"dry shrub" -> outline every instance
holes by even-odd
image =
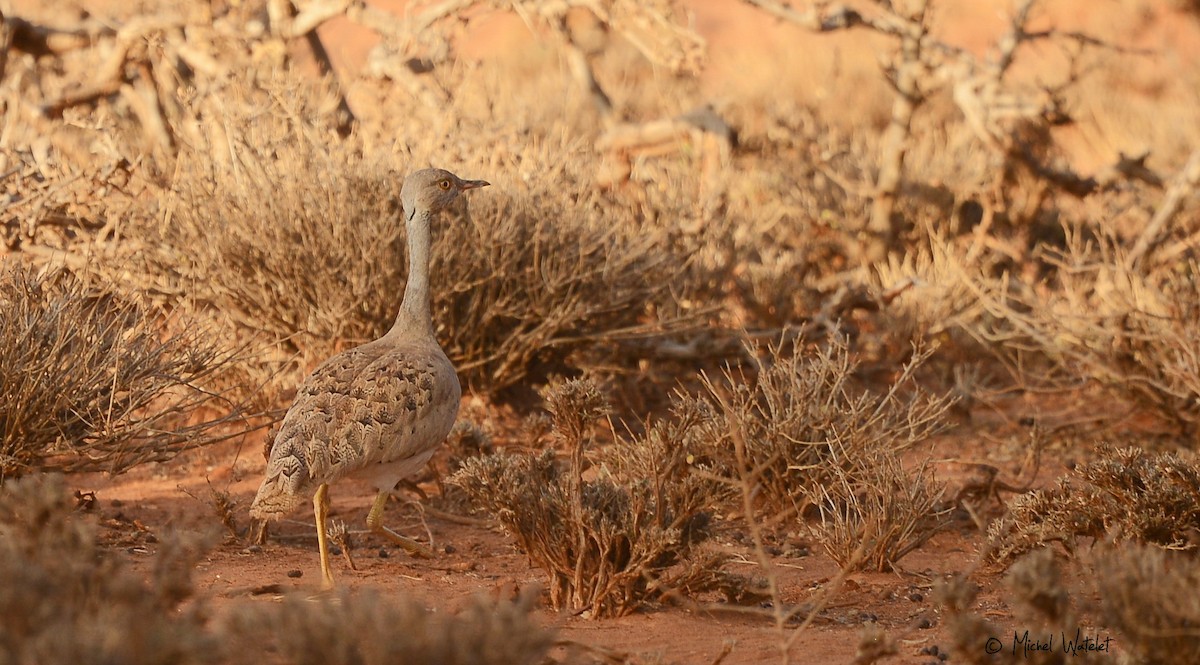
[[[1194,590],[1200,581],[1200,566],[1192,553],[1173,552],[1147,545],[1125,543],[1096,552],[1094,574],[1087,575],[1083,589],[1078,589],[1074,600],[1052,549],[1044,548],[1022,555],[1012,566],[1005,582],[1014,602],[1014,624],[1000,627],[981,617],[974,603],[978,588],[960,576],[941,583],[934,592],[946,610],[946,620],[956,657],[968,663],[1059,663],[1091,659],[1103,663],[1113,658],[1112,647],[1118,644],[1129,662],[1176,664],[1195,663],[1200,656],[1196,638],[1200,635],[1200,606]],[[1052,651],[1027,651],[1021,641],[1028,635],[1027,644],[1054,639]],[[1069,644],[1091,638],[1093,650],[1071,653]],[[1099,598],[1099,617],[1080,616],[1097,608],[1087,597],[1093,593]],[[1114,635],[1089,628],[1097,620],[1118,632]],[[984,646],[999,639],[999,652],[989,654]]]
[[[0,480],[34,470],[55,469],[70,471],[95,470],[119,472],[141,462],[166,460],[180,451],[211,443],[229,435],[225,426],[235,422],[236,414],[207,420],[198,417],[197,410],[210,405],[227,410],[231,405],[213,392],[212,384],[233,358],[218,348],[204,328],[156,318],[137,299],[89,285],[61,269],[34,269],[12,261],[0,265],[0,306],[6,313],[0,320]]]
[[[1200,421],[1200,380],[1195,372],[1200,351],[1200,291],[1196,278],[1196,264],[1144,269],[1133,264],[1121,246],[1106,238],[1089,239],[1077,232],[1069,234],[1066,249],[1046,252],[1045,260],[1054,268],[1059,284],[1050,292],[1029,296],[1020,319],[1011,322],[1014,328],[1032,322],[1026,343],[1041,352],[1055,367],[1071,378],[1085,376],[1125,399],[1149,409],[1189,431]]]
[[[1010,507],[1009,514],[989,526],[989,535],[995,547],[992,556],[1000,561],[1007,561],[1024,552],[1057,541],[1073,553],[1079,538],[1129,540],[1174,549],[1194,548],[1194,535],[1200,527],[1200,465],[1193,454],[1148,453],[1141,449],[1103,447],[1096,460],[1078,466],[1054,486],[1021,496]]]
[[[542,368],[557,368],[567,359],[577,365],[630,364],[632,359],[620,351],[620,342],[656,337],[691,324],[675,314],[674,299],[695,287],[681,278],[690,260],[652,223],[638,221],[627,211],[615,210],[589,182],[541,182],[521,197],[489,198],[472,203],[473,224],[451,225],[436,242],[432,264],[437,320],[446,326],[446,349],[458,368],[473,384],[490,390],[510,386]],[[594,348],[604,351],[600,360],[587,357]]]
[[[204,631],[204,612],[198,603],[180,604],[192,595],[190,575],[203,549],[195,539],[167,539],[159,550],[149,586],[143,573],[128,570],[113,553],[98,547],[95,521],[73,513],[64,483],[59,476],[36,476],[9,482],[0,491],[0,587],[0,663],[73,663],[102,665],[108,663],[221,663],[218,641]]]
[[[1169,552],[1157,547],[1129,543],[1101,553],[1097,559],[1095,580],[1100,590],[1103,615],[1107,622],[1123,634],[1122,646],[1140,662],[1184,665],[1200,661],[1200,598],[1195,591],[1200,585],[1200,564],[1192,553]]]
[[[347,156],[337,147],[325,147],[297,136],[288,147],[266,144],[240,146],[246,167],[233,175],[213,168],[197,155],[182,156],[173,191],[179,202],[169,210],[170,223],[149,228],[130,244],[147,245],[140,249],[157,281],[177,284],[177,296],[215,309],[245,331],[260,331],[276,339],[297,336],[295,347],[327,353],[338,340],[365,341],[390,325],[398,309],[404,282],[403,226],[393,205],[401,184]]]
[[[395,603],[369,592],[356,595],[345,592],[315,602],[301,595],[288,596],[282,604],[237,602],[219,622],[210,622],[203,598],[195,599],[191,575],[210,538],[167,536],[160,542],[147,582],[145,573],[129,571],[117,554],[98,545],[95,521],[76,513],[60,476],[40,476],[15,480],[0,488],[0,597],[0,663],[149,663],[260,663],[265,656],[291,663],[463,663],[543,663],[554,639],[553,632],[537,625],[528,613],[535,596],[529,594],[518,603],[476,600],[455,616],[438,616],[413,602]]]
[[[269,369],[300,351],[300,365],[308,366],[348,343],[360,343],[382,334],[392,323],[404,289],[406,269],[404,228],[397,206],[402,179],[388,157],[370,152],[357,136],[341,140],[323,130],[322,89],[283,75],[248,79],[241,94],[258,105],[227,103],[211,144],[181,150],[166,208],[128,231],[120,251],[134,254],[117,265],[139,264],[145,288],[178,303],[206,308],[230,324],[235,340],[260,334],[284,343]],[[483,139],[467,148],[469,154],[436,163],[466,175],[491,179],[498,184],[471,197],[471,214],[454,215],[436,230],[431,264],[434,314],[440,340],[463,377],[479,390],[493,391],[512,385],[540,367],[585,362],[578,353],[591,347],[659,334],[679,324],[672,314],[672,292],[689,259],[628,209],[615,214],[592,182],[564,174],[553,182],[539,181],[523,193],[503,189],[504,174],[490,171]],[[438,146],[422,133],[408,149],[436,155]],[[557,154],[547,159],[571,161],[577,154]],[[414,156],[404,169],[424,165]]]
[[[896,453],[885,450],[865,451],[868,457],[849,460],[844,457],[851,452],[835,441],[827,465],[833,477],[818,489],[820,520],[819,527],[812,527],[813,534],[827,554],[844,569],[892,570],[896,562],[923,544],[946,524],[949,510],[942,502],[943,488],[933,479],[926,465],[906,471]]]
[[[888,306],[887,333],[898,340],[926,339],[948,339],[952,344],[950,352],[977,348],[983,341],[980,329],[986,326],[991,317],[978,296],[980,276],[999,273],[997,258],[989,253],[978,254],[935,231],[915,247],[901,255],[893,254],[885,261],[873,266],[872,286],[882,291],[901,288],[910,283]]]
[[[708,477],[689,470],[692,435],[704,413],[695,410],[678,412],[676,420],[655,424],[644,438],[615,443],[599,452],[594,478],[584,479],[584,449],[592,442],[589,430],[606,409],[606,399],[591,381],[571,380],[549,389],[546,399],[554,420],[554,431],[573,456],[569,468],[559,465],[551,448],[538,455],[496,455],[468,460],[452,482],[463,488],[477,506],[495,515],[535,564],[547,571],[551,602],[556,607],[587,611],[594,617],[621,616],[670,591],[698,592],[725,583],[721,556],[702,551],[698,545],[708,537],[709,514],[705,510],[717,488]]]
[[[949,630],[955,656],[967,663],[1010,663],[1040,663],[1047,664],[1067,662],[1063,649],[1064,640],[1075,640],[1089,636],[1095,639],[1096,633],[1087,634],[1080,622],[1052,551],[1045,549],[1027,554],[1014,564],[1006,579],[1006,585],[1014,600],[1014,626],[997,626],[976,614],[974,608],[978,587],[961,576],[954,576],[935,586],[935,599],[946,609],[946,623]],[[1044,644],[1049,636],[1053,636],[1055,649],[1048,651],[1026,651],[1023,644],[1040,640]],[[1111,652],[1080,652],[1079,656],[1111,658]],[[986,647],[997,643],[1000,649],[994,652]],[[1027,635],[1027,642],[1017,642]]]
[[[1115,240],[1068,224],[1060,247],[1044,245],[1031,255],[1028,265],[1046,275],[1040,286],[1012,278],[999,262],[982,271],[972,265],[972,249],[955,249],[934,237],[935,253],[927,268],[915,266],[922,283],[907,302],[915,320],[960,330],[1005,361],[1025,385],[1072,390],[1079,387],[1081,379],[1097,384],[1124,403],[1147,409],[1189,432],[1200,417],[1200,291],[1195,278],[1198,266],[1188,263],[1169,266],[1142,266],[1128,259],[1128,252]],[[1130,409],[1109,409],[1112,418],[1127,414]]]
[[[842,565],[853,568],[869,566],[883,571],[932,535],[940,525],[939,490],[923,466],[915,472],[903,469],[900,453],[944,428],[951,399],[927,393],[916,385],[914,374],[930,353],[919,349],[882,394],[857,387],[853,378],[857,369],[845,338],[836,337],[813,354],[784,354],[780,348],[769,349],[760,372],[752,381],[726,373],[727,390],[709,381],[707,399],[720,404],[720,417],[705,425],[707,453],[734,483],[747,483],[761,492],[765,508],[773,522],[795,514],[806,520],[812,507],[820,516],[820,526],[811,528],[826,551]],[[744,461],[739,464],[736,438],[742,439]]]
[[[381,665],[392,663],[435,665],[539,664],[545,662],[554,641],[554,631],[539,626],[530,615],[535,596],[527,594],[517,603],[477,598],[455,615],[433,613],[414,601],[385,598],[372,591],[353,593],[343,590],[315,601],[303,594],[290,594],[279,604],[244,604],[234,609],[218,628],[230,651],[232,663],[260,663],[265,653],[297,665]]]

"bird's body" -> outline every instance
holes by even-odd
[[[350,477],[368,480],[378,491],[391,491],[398,482],[420,470],[453,426],[461,394],[455,371],[439,346],[426,340],[390,340],[385,337],[328,358],[304,381],[283,421],[272,446],[269,472],[252,507],[256,517],[271,517],[289,512],[313,494],[319,485]]]
[[[325,586],[332,586],[324,527],[328,484],[349,476],[367,480],[379,491],[367,520],[369,528],[390,537],[411,553],[429,555],[428,550],[382,526],[381,517],[389,493],[400,481],[423,468],[453,426],[462,393],[454,368],[434,337],[429,301],[428,278],[431,222],[466,190],[487,185],[484,181],[465,181],[440,169],[428,169],[409,175],[401,195],[408,232],[409,270],[403,303],[392,329],[381,338],[330,357],[305,379],[281,425],[270,452],[265,477],[251,507],[251,516],[262,519],[278,518],[306,499],[313,497]]]

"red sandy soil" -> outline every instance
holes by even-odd
[[[832,595],[824,592],[840,575],[836,564],[804,535],[782,534],[772,537],[768,547],[780,576],[782,595],[789,607],[827,601],[791,648],[792,663],[841,663],[853,660],[861,626],[874,621],[897,643],[898,654],[887,663],[938,663],[929,650],[946,651],[949,644],[940,609],[932,598],[932,583],[946,575],[976,568],[983,538],[970,521],[964,518],[902,561],[900,570],[888,573],[857,573],[846,576]],[[415,560],[364,530],[365,517],[373,495],[370,487],[346,481],[333,486],[331,519],[343,520],[353,532],[353,554],[358,570],[351,570],[343,557],[332,557],[337,584],[416,598],[439,611],[453,612],[478,593],[514,598],[520,589],[541,583],[542,575],[502,532],[485,526],[467,526],[427,515],[423,526],[407,491],[389,505],[385,521],[405,534],[425,540],[427,526],[439,555],[435,560]],[[242,529],[249,523],[245,511],[257,487],[263,466],[260,437],[189,452],[167,463],[145,465],[115,479],[96,474],[72,478],[75,488],[97,494],[96,511],[108,527],[107,538],[138,569],[149,570],[158,540],[147,535],[180,530],[227,535],[212,504],[212,490],[228,491],[237,502],[235,518]],[[704,609],[665,605],[649,608],[619,619],[597,620],[539,610],[545,623],[559,627],[562,637],[636,659],[632,662],[709,663],[730,643],[734,645],[724,663],[780,662],[779,635],[761,602],[743,606],[709,603]],[[261,549],[231,538],[211,550],[195,570],[196,586],[218,612],[233,602],[274,602],[287,590],[318,594],[319,565],[311,510],[304,507],[289,519],[273,525],[270,542]],[[941,479],[960,486],[970,463],[987,460],[1000,468],[1002,477],[1014,482],[1026,460],[1021,436],[1014,436],[1011,443],[974,434],[939,439],[933,451]],[[727,526],[719,528],[715,544],[736,556],[731,570],[751,576],[762,576],[744,529]],[[999,576],[986,573],[975,578],[984,585],[977,611],[1002,627],[1009,616]],[[973,431],[1008,428],[1001,418],[979,414]],[[1066,472],[1058,461],[1044,462],[1038,480],[1044,483]],[[422,487],[432,495],[438,488],[431,481]]]

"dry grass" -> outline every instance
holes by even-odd
[[[919,349],[883,393],[856,386],[856,365],[845,338],[835,338],[811,354],[788,354],[777,348],[768,349],[761,361],[763,367],[752,380],[727,372],[725,387],[708,382],[708,395],[702,398],[718,416],[703,425],[703,449],[733,484],[749,484],[762,499],[769,523],[779,524],[784,520],[820,516],[811,531],[826,552],[843,566],[885,570],[932,535],[941,524],[940,490],[925,468],[905,469],[900,454],[946,427],[945,415],[953,400],[928,393],[916,385],[915,373],[929,353]],[[737,434],[744,440],[744,459],[738,462]]]
[[[748,461],[758,474],[763,496],[775,510],[803,514],[812,502],[812,492],[833,478],[831,470],[836,467],[851,472],[858,459],[873,459],[878,453],[898,454],[946,427],[942,419],[950,399],[930,394],[916,385],[914,374],[929,353],[920,350],[883,393],[864,388],[856,384],[857,364],[845,338],[836,337],[810,353],[788,353],[779,348],[768,349],[761,360],[761,370],[753,378],[727,371],[724,385],[708,382],[708,393],[714,401],[719,395],[728,408],[719,424],[711,428],[709,446],[726,461],[732,460],[734,422],[747,441]]]
[[[1100,553],[1096,560],[1096,583],[1100,590],[1103,618],[1126,637],[1125,647],[1139,662],[1173,664],[1195,663],[1200,657],[1200,602],[1192,591],[1200,582],[1200,565],[1193,552],[1173,552],[1149,545],[1126,544]]]
[[[529,615],[535,596],[526,595],[519,603],[475,599],[456,615],[438,615],[412,602],[395,602],[370,593],[342,593],[316,601],[300,595],[287,596],[282,604],[239,601],[216,621],[211,620],[206,597],[196,594],[191,575],[213,537],[169,535],[159,539],[150,575],[130,570],[118,553],[99,544],[96,520],[75,510],[60,476],[39,476],[11,481],[0,490],[0,581],[6,589],[0,600],[0,663],[102,663],[259,663],[265,657],[291,663],[369,664],[392,662],[466,664],[499,663],[543,664],[554,641],[554,631],[539,626]]]
[[[279,604],[241,604],[217,628],[225,641],[231,663],[259,663],[265,652],[295,665],[381,665],[399,662],[421,665],[463,665],[514,664],[541,665],[555,641],[554,631],[542,627],[529,615],[535,598],[527,595],[516,603],[476,598],[457,614],[437,614],[412,601],[397,601],[369,591],[357,593],[342,591],[316,601],[298,594],[289,595]]]
[[[690,409],[680,413],[675,421],[654,425],[644,438],[614,443],[595,454],[595,476],[585,480],[585,449],[594,443],[590,431],[607,407],[605,398],[593,383],[574,379],[549,389],[546,399],[554,420],[554,433],[572,456],[569,467],[558,464],[553,448],[538,455],[499,454],[468,460],[452,481],[466,491],[475,504],[496,516],[534,563],[546,571],[552,606],[587,612],[593,617],[619,616],[672,592],[696,593],[729,582],[720,571],[723,556],[705,551],[699,546],[709,535],[710,514],[705,511],[713,497],[714,481],[691,470],[689,440],[704,414]]]
[[[233,403],[220,397],[220,374],[236,359],[213,342],[204,328],[159,319],[135,297],[92,286],[62,270],[32,268],[11,260],[0,266],[0,305],[7,313],[0,322],[0,480],[42,470],[119,472],[141,462],[166,460],[181,451],[225,438],[244,426]],[[214,417],[201,415],[210,407],[231,415]]]
[[[200,664],[221,662],[218,640],[204,631],[205,613],[198,604],[180,605],[192,595],[191,572],[203,549],[193,536],[167,540],[161,547],[148,585],[141,574],[129,570],[115,553],[98,546],[96,524],[84,516],[74,514],[61,476],[36,476],[6,483],[0,494],[0,580],[6,592],[0,598],[0,660],[7,663],[66,662],[98,665],[115,662]]]
[[[811,527],[814,538],[829,556],[845,569],[892,570],[899,560],[921,546],[947,524],[949,508],[942,502],[943,490],[924,465],[916,469],[905,469],[897,455],[889,451],[873,451],[870,457],[858,457],[851,463],[844,457],[851,452],[837,445],[828,463],[834,477],[818,489],[820,523]]]

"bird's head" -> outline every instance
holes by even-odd
[[[422,210],[436,214],[451,207],[460,196],[468,190],[487,186],[491,183],[481,180],[464,180],[444,169],[422,169],[411,174],[405,179],[401,192],[401,201],[406,219],[411,220],[417,212]]]

